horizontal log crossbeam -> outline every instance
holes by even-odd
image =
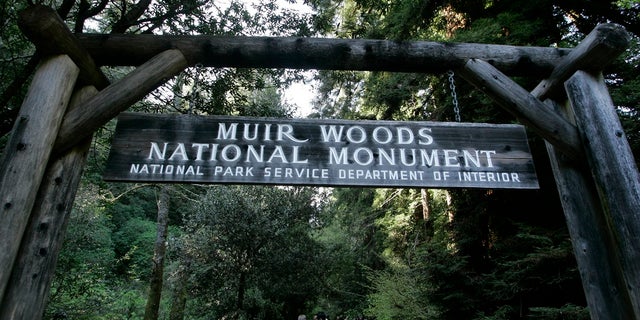
[[[181,50],[191,65],[199,64],[208,67],[270,68],[354,70],[432,73],[440,73],[463,66],[468,59],[474,58],[486,60],[506,74],[545,77],[571,50],[547,47],[524,47],[487,44],[414,41],[400,41],[357,39],[301,38],[287,37],[244,37],[193,35],[140,35],[120,34],[114,35],[92,34],[82,34],[77,36],[79,42],[100,65],[138,65],[160,52],[172,48]]]

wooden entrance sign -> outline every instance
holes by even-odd
[[[539,188],[524,128],[519,125],[504,125],[459,123],[286,119],[231,117],[208,117],[188,115],[158,115],[123,113],[119,117],[110,155],[104,175],[105,180],[122,181],[217,183],[385,187],[500,188],[528,189]]]

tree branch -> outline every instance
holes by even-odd
[[[142,0],[136,4],[133,8],[124,14],[125,10],[123,10],[123,15],[120,20],[119,20],[113,25],[111,33],[124,33],[130,27],[136,24],[138,19],[143,15],[145,11],[151,3],[151,0]]]

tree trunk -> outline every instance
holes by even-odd
[[[431,214],[431,210],[429,204],[431,200],[430,197],[428,189],[420,189],[421,195],[422,215],[422,219],[426,220],[424,221],[429,221]]]
[[[184,317],[184,311],[186,303],[186,297],[188,272],[190,264],[188,261],[185,264],[180,266],[176,276],[174,291],[169,318],[171,320],[182,320]]]
[[[241,271],[239,279],[239,282],[237,296],[237,302],[236,306],[237,310],[242,310],[243,306],[243,302],[246,289],[246,273]]]
[[[163,270],[166,247],[167,230],[168,224],[169,198],[168,186],[164,185],[160,190],[160,192],[157,204],[158,209],[157,222],[157,229],[156,240],[154,245],[153,268],[150,281],[150,287],[144,317],[145,320],[153,320],[158,319],[160,302],[163,283]]]

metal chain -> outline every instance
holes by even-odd
[[[196,63],[194,67],[195,67],[194,82],[193,88],[193,92],[199,92],[199,88],[198,87],[201,75],[201,72],[203,68],[203,64],[201,63]]]
[[[455,118],[456,122],[461,122],[461,119],[459,106],[456,89],[454,78],[454,72],[450,69],[447,74],[448,74],[449,88],[450,86],[451,91],[452,101],[454,108]]]
[[[194,105],[197,105],[201,103],[200,98],[200,79],[202,75],[203,65],[202,63],[197,63],[193,66],[195,67],[195,71],[193,80],[193,84],[190,101],[190,106],[187,112],[191,115],[194,111]]]

